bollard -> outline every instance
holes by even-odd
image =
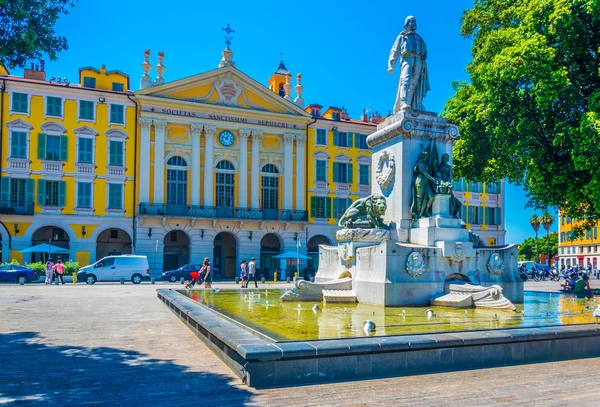
[[[77,273],[73,272],[75,273],[72,273],[72,283],[75,284],[77,283],[77,277],[76,279]]]
[[[23,279],[19,279],[19,285],[24,285],[25,284],[25,280]]]
[[[120,284],[123,285],[124,285],[125,281],[125,279],[123,278],[120,279]]]
[[[235,277],[235,283],[238,284],[239,284],[239,277]]]
[[[185,284],[185,280],[184,277],[181,277],[180,282],[182,285]]]
[[[57,278],[54,279],[54,284],[58,286],[59,284],[59,279]]]
[[[155,277],[151,277],[151,284],[154,285],[155,283]]]
[[[274,272],[274,280],[272,281],[277,282],[278,273],[276,272]]]
[[[264,284],[265,282],[265,277],[263,277],[265,276],[261,277],[261,283]]]
[[[297,280],[298,276],[298,272],[296,271],[294,274],[294,280]]]
[[[310,277],[310,281],[313,282],[315,281],[315,278],[312,274]]]
[[[286,278],[286,282],[289,283],[290,283],[290,277],[289,276]]]

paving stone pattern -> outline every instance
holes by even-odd
[[[553,406],[598,406],[600,402],[600,358],[409,376],[392,378],[256,390],[248,387],[183,324],[156,296],[155,288],[176,286],[143,284],[139,286],[114,284],[47,286],[2,284],[0,288],[0,405],[49,406],[99,405],[116,406],[470,406],[503,406],[526,405]]]

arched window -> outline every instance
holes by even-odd
[[[277,174],[279,173],[278,169],[272,164],[267,164],[262,167],[262,209],[277,210],[278,208],[278,178]]]
[[[226,160],[222,160],[217,164],[216,181],[216,206],[222,208],[233,208],[234,204],[234,175],[233,170],[235,169],[232,163]]]
[[[167,163],[167,204],[176,205],[187,205],[187,163],[181,156],[174,156],[169,159]]]

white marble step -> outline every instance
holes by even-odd
[[[324,302],[355,302],[357,301],[356,297],[356,293],[352,290],[322,290],[323,298]]]

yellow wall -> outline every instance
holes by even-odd
[[[96,88],[106,90],[112,90],[112,83],[118,83],[122,84],[124,88],[124,92],[127,92],[129,89],[129,79],[127,75],[117,72],[113,72],[107,73],[106,68],[102,67],[97,71],[92,68],[82,69],[79,73],[80,85],[83,86],[84,84],[84,77],[90,77],[96,79]]]

